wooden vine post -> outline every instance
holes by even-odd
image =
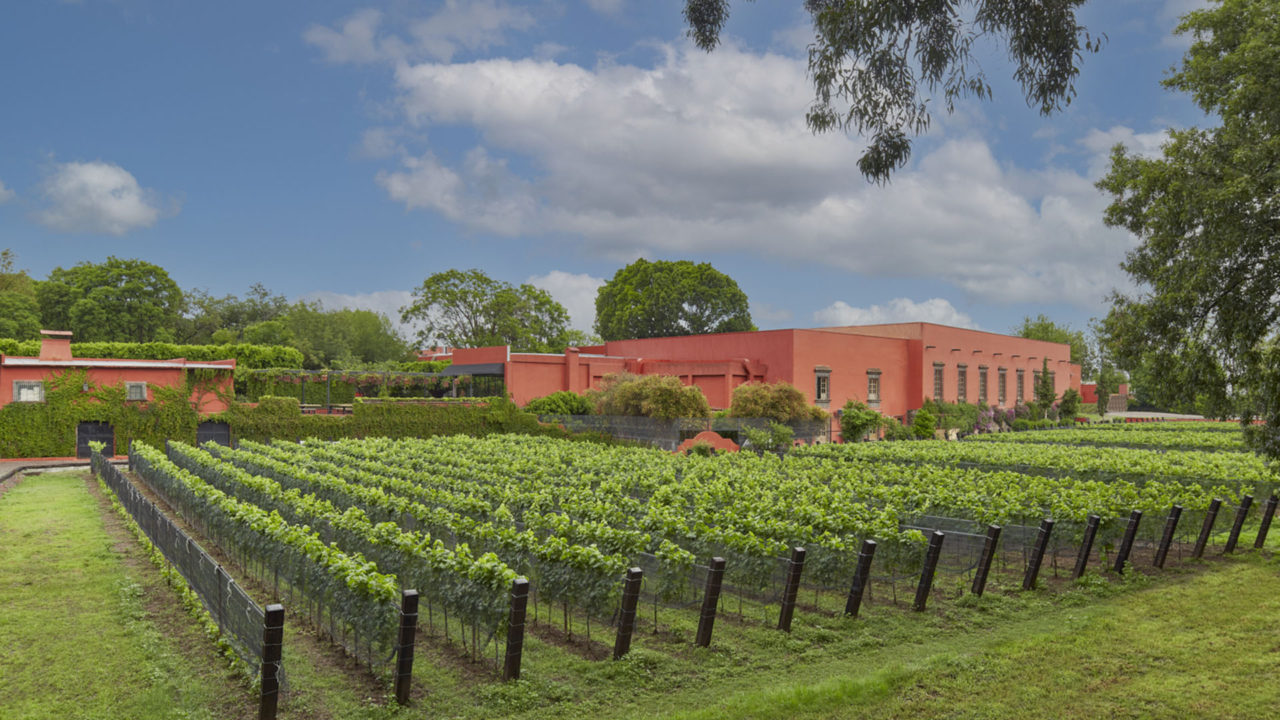
[[[790,632],[797,597],[806,554],[805,547],[794,547],[788,563],[788,568],[779,620],[777,629]]]
[[[1264,509],[1257,536],[1254,545],[1254,549],[1262,549],[1265,543],[1268,532],[1280,498],[1274,494],[1269,497]]]
[[[1252,496],[1247,494],[1242,497],[1241,504],[1237,511],[1235,519],[1224,550],[1224,554],[1230,554],[1234,551],[1248,513],[1252,505],[1253,500]]]
[[[520,675],[527,604],[529,592],[529,581],[524,578],[517,578],[512,583],[506,645],[506,652],[503,671],[503,681],[519,680]]]
[[[854,576],[846,603],[845,614],[857,618],[869,579],[870,567],[878,544],[873,540],[868,539],[863,541],[859,554]]]
[[[1142,516],[1142,511],[1134,509],[1131,513],[1113,568],[1116,573],[1123,574],[1125,564],[1128,560]]]
[[[1222,503],[1221,499],[1215,498],[1211,502],[1206,514],[1203,524],[1192,553],[1192,558],[1201,558],[1205,550]]]
[[[1176,504],[1172,506],[1168,517],[1165,526],[1157,552],[1153,561],[1153,565],[1158,568],[1163,569],[1172,540],[1183,509],[1181,505]]]
[[[990,569],[1002,530],[1001,526],[992,524],[988,526],[981,555],[971,588],[973,594],[980,597],[984,592]]]
[[[1071,576],[1073,580],[1080,578],[1085,572],[1100,523],[1100,517],[1094,513],[1087,517],[1086,526],[1075,565]]]
[[[618,624],[613,653],[613,660],[619,660],[629,652],[636,619],[636,613],[643,577],[643,570],[637,566],[628,570],[624,580]]]
[[[397,701],[401,706],[409,704],[415,645],[415,637],[418,617],[419,595],[416,590],[408,589],[402,591],[402,605],[400,619],[394,692]]]
[[[263,650],[260,670],[261,674],[259,709],[259,720],[276,720],[280,687],[279,674],[282,656],[284,609],[281,604],[270,604],[265,609],[263,632]]]
[[[945,535],[942,531],[934,531],[929,542],[925,560],[913,605],[914,611],[925,611],[940,553]]]
[[[725,559],[720,557],[713,557],[710,562],[700,614],[695,644],[700,647],[709,647],[711,639],[721,592],[726,563]]]
[[[1046,518],[1042,520],[1038,533],[1037,540],[1035,544],[1024,575],[1022,590],[1031,590],[1035,588],[1038,575],[1054,524],[1054,520]]]

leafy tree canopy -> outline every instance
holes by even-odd
[[[859,161],[859,170],[870,180],[884,182],[910,158],[911,136],[925,131],[930,123],[929,102],[939,98],[950,113],[957,99],[967,96],[988,100],[992,91],[974,54],[975,40],[986,35],[1004,45],[1028,104],[1047,115],[1066,106],[1075,95],[1074,82],[1085,52],[1097,52],[1103,39],[1093,37],[1076,20],[1076,11],[1086,0],[953,0],[949,2],[921,2],[917,0],[805,0],[804,5],[812,18],[816,36],[809,49],[809,73],[814,82],[815,98],[805,118],[811,131],[854,130],[869,137],[869,145]],[[730,0],[686,0],[684,15],[692,38],[699,47],[710,52],[718,43],[729,14]]]
[[[1083,378],[1093,378],[1097,370],[1097,366],[1094,355],[1083,331],[1074,330],[1067,326],[1058,325],[1043,314],[1039,314],[1035,319],[1025,316],[1020,326],[1014,328],[1014,334],[1020,337],[1058,343],[1065,343],[1071,346],[1070,363],[1081,365]]]
[[[289,310],[290,304],[284,296],[273,294],[261,284],[253,284],[243,298],[232,295],[215,297],[202,290],[194,290],[187,293],[187,312],[179,322],[178,331],[179,339],[184,342],[199,343],[216,342],[214,335],[222,331],[218,339],[233,343],[243,340],[245,329],[251,325],[279,318]]]
[[[718,271],[708,263],[695,264],[689,261],[650,261],[640,259],[619,270],[597,293],[595,331],[604,340],[662,337],[755,330],[750,315],[747,297],[732,278]]]
[[[1127,229],[1141,240],[1122,265],[1140,288],[1134,295],[1116,295],[1101,330],[1119,366],[1155,371],[1148,391],[1163,404],[1193,403],[1210,415],[1264,416],[1270,424],[1258,434],[1258,447],[1271,456],[1280,458],[1280,353],[1276,346],[1280,323],[1280,67],[1280,3],[1276,0],[1225,0],[1219,4],[1187,14],[1177,31],[1195,38],[1180,67],[1164,81],[1166,87],[1188,93],[1210,117],[1220,120],[1218,127],[1171,130],[1159,157],[1141,157],[1119,146],[1113,150],[1109,172],[1098,185],[1112,197],[1104,219],[1110,225]]]
[[[421,322],[424,326],[416,338],[423,346],[441,342],[454,347],[476,347],[507,345],[515,352],[562,352],[565,347],[584,343],[587,339],[583,333],[570,329],[568,311],[545,291],[528,284],[516,286],[489,278],[485,273],[475,269],[463,271],[452,269],[429,276],[414,293],[413,303],[401,309],[403,322]]]
[[[38,303],[33,296],[18,292],[0,291],[0,338],[8,338],[20,340],[38,339],[41,326]]]
[[[42,323],[46,329],[71,330],[78,341],[171,342],[176,339],[175,331],[184,306],[184,294],[163,268],[141,260],[110,257],[103,263],[82,262],[68,269],[60,267],[54,269],[46,281],[37,284],[36,289]]]
[[[34,282],[25,270],[15,270],[16,254],[7,248],[0,251],[0,292],[12,292],[35,297]]]

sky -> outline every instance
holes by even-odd
[[[979,44],[978,55],[995,99],[962,101],[951,116],[941,110],[887,187],[866,182],[855,166],[865,144],[857,135],[809,132],[803,116],[814,94],[805,67],[812,26],[800,0],[735,0],[719,49],[704,53],[686,39],[681,0],[394,0],[386,3],[85,0],[7,3],[0,10],[0,242],[32,276],[113,255],[156,263],[185,289],[241,295],[255,282],[290,298],[377,310],[395,318],[427,276],[451,268],[478,268],[497,280],[540,286],[567,307],[576,328],[591,329],[596,288],[636,258],[708,262],[735,279],[750,299],[754,322],[762,329],[920,320],[1006,333],[1037,313],[1080,330],[1105,314],[1111,291],[1133,291],[1119,265],[1137,239],[1101,222],[1107,200],[1095,187],[1114,143],[1155,154],[1168,128],[1212,124],[1187,98],[1159,86],[1191,41],[1171,33],[1182,13],[1205,4],[1197,0],[1093,0],[1080,13],[1081,24],[1108,37],[1103,51],[1085,57],[1069,108],[1046,118],[1028,106],[997,43]]]

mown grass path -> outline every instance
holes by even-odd
[[[211,648],[194,630],[194,625],[171,598],[159,613],[153,612],[150,586],[164,584],[133,542],[106,526],[114,517],[86,487],[86,472],[31,475],[0,496],[0,717],[10,720],[45,718],[105,720],[115,718],[216,718],[238,716],[246,691],[231,680]],[[228,692],[234,693],[234,705],[227,705]]]

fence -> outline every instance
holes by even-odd
[[[759,418],[680,418],[668,420],[646,417],[579,415],[539,415],[539,421],[558,424],[573,432],[599,432],[616,438],[643,442],[673,452],[683,441],[709,429],[740,444],[743,439],[742,431],[746,429],[768,430],[771,420]],[[826,419],[815,421],[796,421],[783,424],[792,429],[795,440],[809,444],[830,442],[832,437],[832,420]]]

